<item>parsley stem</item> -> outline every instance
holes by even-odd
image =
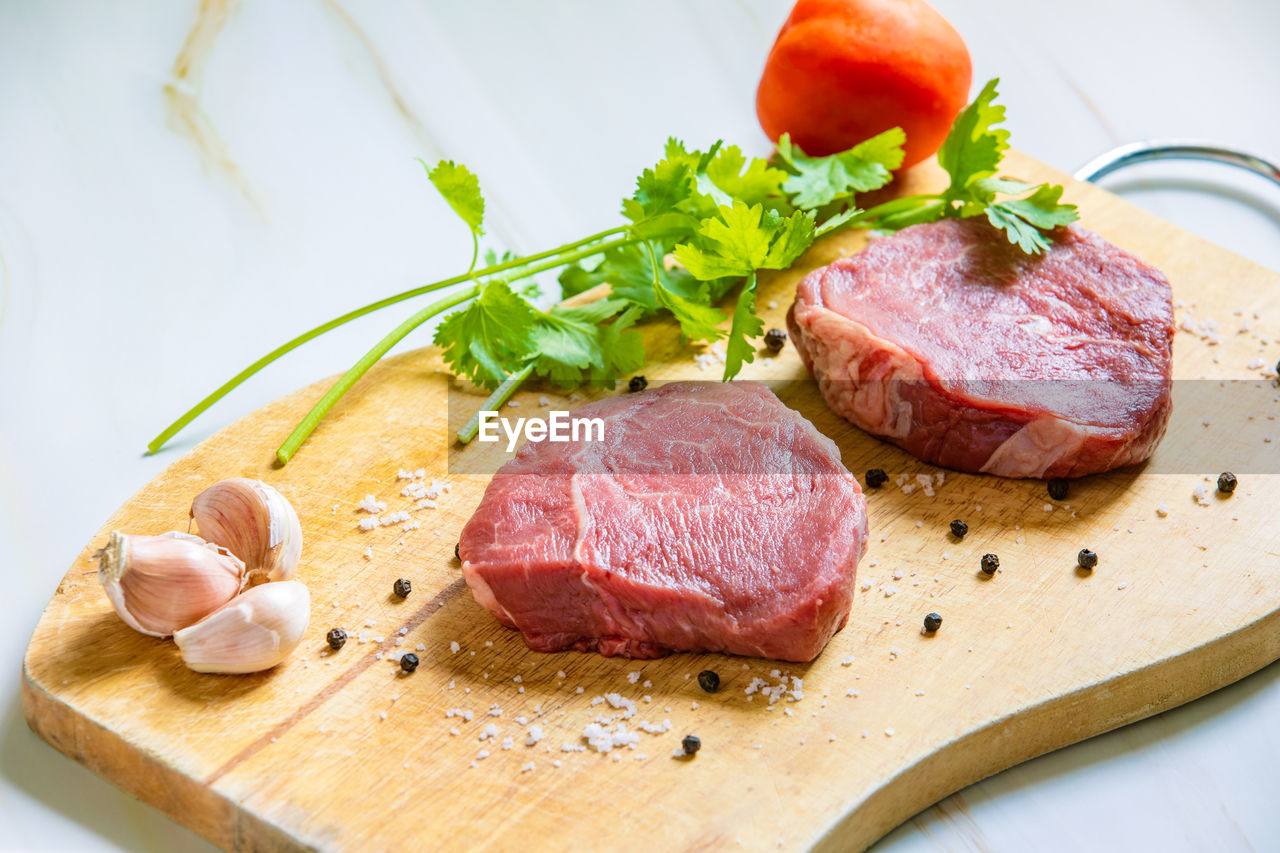
[[[278,464],[285,465],[300,446],[341,396],[398,342],[431,317],[476,296],[481,291],[478,284],[430,304],[409,317],[383,338],[340,377],[311,409],[276,452]]]
[[[509,400],[518,388],[531,374],[535,364],[531,362],[524,367],[508,376],[493,392],[484,402],[476,413],[472,415],[461,430],[457,434],[458,441],[465,445],[475,438],[479,428],[479,421],[480,413],[486,411],[496,411]]]
[[[276,452],[278,465],[286,464],[331,408],[347,391],[362,376],[396,344],[416,328],[439,313],[477,296],[481,286],[476,284],[469,288],[425,307],[405,320],[383,338],[340,378],[312,408]],[[565,265],[607,250],[629,244],[633,240],[624,238],[586,246],[574,252],[559,255],[542,263],[525,266],[506,279],[507,283]],[[519,378],[507,393],[508,398],[529,373],[523,369],[507,379]]]
[[[147,445],[147,454],[155,454],[174,436],[200,415],[233,390],[265,367],[305,343],[354,319],[420,295],[522,266],[526,264],[555,256],[627,231],[630,226],[620,226],[600,232],[551,250],[520,258],[516,258],[399,293],[355,309],[300,334],[260,358],[213,391],[171,424]],[[574,260],[589,256],[607,248],[603,246],[585,255],[575,253]]]

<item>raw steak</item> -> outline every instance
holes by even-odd
[[[763,385],[740,383],[673,383],[641,393],[615,396],[583,406],[572,417],[605,419],[604,441],[527,443],[495,476],[460,539],[463,574],[476,599],[506,625],[521,630],[529,647],[540,652],[572,649],[633,658],[652,658],[676,651],[716,651],[794,661],[812,660],[847,620],[857,563],[864,549],[867,527],[865,501],[856,481],[842,465],[837,447]]]
[[[889,440],[923,460],[951,468],[1010,477],[1075,477],[1138,462],[1150,456],[1163,435],[1171,410],[1171,348],[1174,331],[1170,285],[1160,272],[1087,230],[1075,225],[1056,231],[1051,248],[1039,256],[1027,256],[982,218],[917,225],[872,242],[863,252],[814,271],[801,281],[788,321],[795,344],[832,409],[865,430]]]

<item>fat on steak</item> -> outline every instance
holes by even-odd
[[[463,574],[476,600],[507,626],[520,630],[529,648],[545,652],[572,649],[633,658],[653,658],[677,651],[712,651],[793,661],[813,660],[848,617],[857,562],[864,551],[867,529],[866,502],[856,481],[842,465],[837,446],[760,384],[687,382],[607,398],[578,408],[572,417],[605,419],[604,441],[529,442],[497,472],[459,539]]]
[[[801,282],[787,320],[796,345],[830,408],[863,429],[886,439],[926,462],[961,470],[1018,478],[1077,477],[1135,463],[1150,457],[1164,433],[1171,411],[1173,317],[1170,285],[1162,273],[1090,231],[1074,225],[1055,231],[1050,249],[1038,256],[1026,255],[983,219],[973,218],[913,226],[871,242],[863,252],[809,273]]]

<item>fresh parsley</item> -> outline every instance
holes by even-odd
[[[975,100],[960,113],[937,154],[938,162],[949,175],[949,185],[943,193],[903,197],[851,216],[850,222],[885,230],[896,230],[909,225],[950,217],[961,218],[983,215],[1026,253],[1036,255],[1050,245],[1043,232],[1075,221],[1078,217],[1075,206],[1060,203],[1063,187],[1046,184],[1033,184],[995,176],[1008,146],[1008,130],[998,127],[1005,119],[1005,107],[996,103],[998,79],[993,79],[985,85]]]
[[[895,199],[864,210],[856,206],[857,195],[884,187],[903,162],[904,131],[895,127],[834,156],[809,157],[784,134],[772,159],[746,156],[739,147],[716,142],[703,152],[669,138],[659,161],[639,173],[633,193],[621,203],[623,224],[546,251],[520,257],[486,251],[480,268],[485,205],[478,178],[464,166],[447,160],[425,167],[430,182],[470,231],[473,253],[468,272],[365,305],[292,339],[249,366],[178,419],[147,447],[152,453],[209,406],[266,365],[309,340],[356,317],[426,293],[453,288],[449,295],[413,314],[382,339],[333,385],[277,451],[278,462],[285,464],[339,397],[399,340],[437,315],[445,314],[433,337],[453,373],[493,391],[484,408],[497,408],[531,375],[565,387],[588,382],[607,387],[644,365],[644,344],[635,324],[643,318],[667,313],[690,342],[726,340],[724,380],[732,379],[755,355],[755,341],[765,330],[755,306],[759,271],[787,269],[820,237],[851,227],[890,231],[918,223],[982,215],[1031,255],[1049,247],[1045,232],[1076,220],[1075,207],[1061,203],[1062,188],[996,176],[1008,143],[1004,107],[996,103],[998,80],[991,80],[957,118],[937,157],[950,179],[945,191]],[[534,275],[557,270],[565,302],[546,310],[537,307]],[[473,423],[458,433],[464,443],[474,435]],[[594,300],[586,295],[605,284]]]

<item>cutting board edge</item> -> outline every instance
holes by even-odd
[[[1174,656],[1008,714],[950,742],[894,775],[809,840],[813,851],[865,850],[916,814],[957,791],[1021,763],[1193,701],[1240,680],[1280,659],[1280,606],[1239,629]],[[46,689],[31,672],[24,655],[22,694],[23,715],[32,732],[68,757],[223,849],[255,851],[318,849],[143,750]],[[1098,726],[1070,725],[1072,710],[1117,690],[1130,699]],[[78,748],[84,727],[93,727],[96,759]],[[191,821],[191,815],[224,815],[224,820]],[[1159,684],[1175,688],[1160,692]],[[1159,694],[1155,700],[1142,700],[1152,694]]]
[[[169,818],[225,850],[253,851],[290,851],[314,849],[230,799],[134,745],[120,735],[46,689],[30,672],[24,655],[21,695],[23,715],[30,730],[55,749],[113,785],[162,812]],[[79,743],[93,741],[93,754],[78,748]],[[220,815],[224,819],[206,819],[210,815]],[[192,819],[204,815],[204,820]]]
[[[1196,700],[1239,681],[1280,660],[1280,605],[1252,622],[1181,653],[1013,712],[951,741],[886,780],[858,804],[811,839],[813,853],[866,850],[898,826],[939,801],[975,783],[1030,760],[1117,729]],[[1071,711],[1084,704],[1106,699],[1108,693],[1118,693],[1130,699],[1098,726],[1072,725]],[[956,761],[959,756],[972,761]]]

